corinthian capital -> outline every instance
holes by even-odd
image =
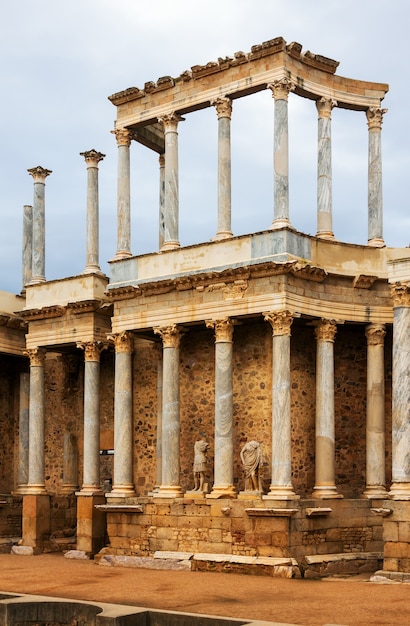
[[[274,336],[281,335],[286,335],[290,336],[291,332],[291,327],[294,317],[290,311],[284,310],[285,311],[273,312],[267,312],[263,313],[265,321],[269,322],[271,324]]]
[[[268,88],[271,89],[273,97],[276,100],[280,99],[283,100],[287,100],[290,92],[294,90],[295,86],[292,81],[288,78],[285,77],[272,83],[267,85]]]
[[[121,128],[113,130],[110,132],[115,135],[118,147],[119,146],[125,146],[129,147],[131,142],[131,134],[129,130],[125,128]]]
[[[35,366],[39,367],[44,366],[45,357],[46,353],[46,349],[42,347],[35,347],[37,348],[28,349],[23,353],[30,358],[30,366]]]
[[[232,100],[228,97],[221,97],[211,102],[211,106],[215,106],[218,118],[218,119],[223,118],[231,118],[232,110]]]
[[[318,112],[319,118],[330,118],[332,109],[338,104],[336,100],[323,97],[316,101],[316,105]]]
[[[164,132],[177,132],[178,123],[185,120],[184,118],[174,112],[171,113],[158,118],[159,122],[163,124]]]
[[[177,325],[178,324],[174,324],[164,327],[154,327],[153,329],[155,334],[159,334],[162,339],[164,348],[178,348],[180,344],[180,341],[182,334]]]
[[[77,348],[84,350],[85,361],[89,361],[100,362],[100,353],[109,346],[105,343],[100,341],[96,341],[92,342],[77,342]]]
[[[391,290],[391,294],[393,302],[393,307],[410,307],[410,284],[406,283],[397,282],[392,285]]]
[[[114,342],[115,352],[118,353],[132,353],[134,345],[133,344],[133,333],[130,331],[125,331],[120,333],[109,335],[107,336],[108,340]]]
[[[234,327],[234,322],[231,318],[227,317],[219,320],[206,320],[205,323],[207,328],[215,329],[215,342],[232,342],[233,333]]]
[[[317,341],[321,341],[334,342],[337,330],[337,326],[336,321],[332,320],[322,319],[318,324],[315,329],[315,336]]]
[[[367,340],[368,345],[384,345],[384,338],[386,334],[385,325],[381,324],[371,324],[366,327],[365,333]]]
[[[383,116],[387,111],[387,109],[378,108],[370,107],[366,112],[367,121],[368,123],[368,130],[371,130],[375,129],[380,130],[382,125],[383,120]]]
[[[88,167],[98,167],[98,164],[106,155],[96,151],[95,149],[91,149],[91,150],[84,152],[80,153],[80,156],[84,156],[86,163]]]
[[[44,168],[40,166],[35,167],[27,170],[29,174],[33,177],[35,183],[37,182],[44,183],[46,177],[52,173],[52,171]]]

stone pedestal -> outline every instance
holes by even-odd
[[[387,512],[391,511],[391,514],[385,516],[383,520],[383,531],[384,553],[383,570],[376,572],[376,575],[381,575],[393,579],[410,579],[410,501],[399,501],[385,500],[382,505]]]
[[[23,495],[22,535],[22,544],[32,548],[34,554],[40,554],[43,549],[43,542],[49,538],[50,530],[50,499],[48,495]]]
[[[102,495],[78,495],[77,502],[77,550],[84,551],[90,556],[95,554],[104,547],[105,543],[106,529],[106,513],[95,508],[95,505],[100,505],[105,504],[105,497]]]

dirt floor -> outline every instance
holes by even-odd
[[[67,598],[105,602],[179,611],[316,626],[329,625],[365,626],[374,625],[410,625],[410,583],[372,583],[365,576],[343,579],[325,579],[321,580],[285,579],[246,575],[157,570],[102,566],[89,561],[67,559],[61,554],[47,554],[36,556],[27,556],[0,554],[0,592],[28,593]]]

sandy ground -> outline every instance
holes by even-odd
[[[350,626],[389,625],[410,625],[410,584],[400,583],[383,584],[370,582],[365,576],[343,579],[305,580],[297,579],[291,580],[258,576],[180,571],[164,571],[144,569],[100,566],[91,561],[65,559],[62,554],[47,554],[36,556],[25,556],[0,554],[0,592],[6,591],[130,605],[195,613],[200,613],[316,626],[340,624]]]

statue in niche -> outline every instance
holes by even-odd
[[[261,447],[259,442],[253,440],[246,443],[243,447],[240,453],[240,457],[242,462],[245,476],[245,491],[263,492],[262,483],[262,479],[261,472],[263,460]]]
[[[193,467],[194,483],[194,487],[193,491],[200,492],[204,492],[204,486],[206,466],[206,454],[209,444],[201,439],[195,442],[194,449],[194,462]]]

